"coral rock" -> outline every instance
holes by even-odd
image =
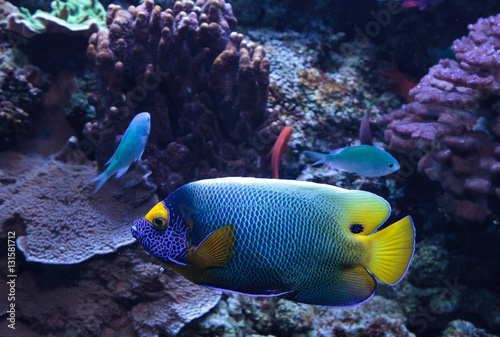
[[[15,137],[19,134],[25,133],[30,125],[29,119],[29,115],[21,109],[15,106],[12,102],[8,101],[0,101],[0,151],[8,149],[15,141]]]
[[[153,195],[154,187],[145,183],[144,178],[149,172],[140,172],[138,178],[131,173],[125,174],[119,184],[108,182],[108,186],[98,193],[92,194],[93,186],[87,183],[96,175],[96,167],[88,164],[81,165],[30,157],[8,152],[2,154],[0,171],[5,178],[11,177],[10,183],[0,186],[0,222],[3,234],[9,226],[16,225],[20,226],[25,235],[18,238],[18,246],[24,253],[27,261],[57,264],[72,264],[80,262],[98,254],[104,254],[116,251],[120,247],[132,243],[136,240],[130,235],[130,226],[134,219],[144,216],[158,201]]]
[[[480,100],[492,94],[500,95],[500,36],[498,32],[500,25],[500,15],[479,19],[477,23],[469,26],[470,34],[458,40],[453,43],[452,48],[459,62],[447,59],[441,60],[438,65],[431,67],[429,72],[409,94],[415,95],[416,102],[424,103],[430,103],[453,107],[458,107],[473,110]]]
[[[7,17],[8,23],[7,29],[16,33],[26,38],[31,38],[42,33],[61,33],[67,35],[81,35],[87,37],[101,28],[105,26],[105,8],[96,0],[69,0],[64,2],[59,0],[56,0],[51,3],[52,12],[48,13],[38,9],[32,16],[26,8],[21,8],[21,12],[12,13]]]
[[[280,128],[276,120],[276,114],[270,114],[266,109],[269,82],[270,64],[262,48],[244,40],[243,36],[235,32],[237,21],[234,17],[230,5],[221,0],[176,1],[174,7],[163,10],[151,0],[147,0],[141,5],[124,10],[115,5],[109,6],[106,19],[109,31],[101,30],[90,37],[87,53],[89,60],[94,64],[100,88],[99,94],[88,98],[97,110],[99,122],[92,130],[101,129],[102,141],[95,148],[96,159],[101,166],[109,159],[115,146],[113,137],[124,132],[132,117],[142,111],[149,111],[152,119],[152,128],[144,158],[152,170],[153,181],[158,184],[160,196],[165,196],[178,186],[174,181],[184,183],[212,175],[240,175],[265,176],[270,173],[269,152]],[[264,131],[268,135],[264,144],[254,145],[263,142],[256,136]]]
[[[499,133],[499,119],[496,105],[488,106],[489,102],[488,97],[500,94],[500,14],[484,19],[479,19],[477,23],[469,26],[469,35],[455,41],[452,47],[459,62],[445,59],[429,69],[429,72],[412,91],[417,102],[406,105],[380,120],[388,126],[385,135],[394,150],[409,153],[418,152],[424,154],[418,165],[418,169],[432,179],[440,181],[445,193],[440,199],[441,205],[457,216],[470,220],[482,220],[497,210],[500,199],[495,191],[500,167],[498,163]],[[484,111],[492,111],[485,116]]]

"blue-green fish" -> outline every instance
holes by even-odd
[[[375,276],[385,283],[396,284],[404,277],[413,255],[415,231],[409,216],[379,231],[376,230],[390,216],[390,205],[382,198],[366,191],[348,190],[328,185],[299,181],[235,177],[196,181],[182,186],[150,210],[144,218],[134,222],[131,233],[146,249],[169,267],[195,283],[212,288],[255,296],[281,296],[292,301],[329,306],[348,306],[362,303],[373,297],[376,287]]]
[[[133,118],[121,140],[119,145],[114,154],[105,165],[109,165],[109,167],[95,178],[89,181],[89,183],[99,181],[94,192],[95,194],[104,184],[108,179],[116,173],[117,178],[124,174],[132,163],[140,159],[144,151],[151,128],[150,115],[148,112],[143,112],[138,114]]]
[[[385,151],[374,146],[368,145],[358,145],[356,146],[346,147],[337,149],[327,154],[309,151],[304,151],[304,153],[308,154],[320,160],[311,165],[318,165],[330,162],[338,169],[344,170],[358,175],[364,177],[378,177],[387,175],[399,170],[400,166],[397,160],[391,155]]]

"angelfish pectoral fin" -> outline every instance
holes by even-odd
[[[216,230],[207,236],[195,249],[191,249],[188,253],[187,262],[195,267],[203,269],[214,267],[221,267],[227,264],[231,259],[234,253],[234,245],[235,241],[234,226],[230,224]]]

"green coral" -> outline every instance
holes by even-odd
[[[8,29],[29,38],[35,36],[36,34],[48,32],[53,33],[57,32],[70,34],[75,33],[89,36],[94,32],[101,28],[106,28],[106,9],[96,0],[56,0],[51,3],[52,11],[49,13],[38,9],[32,16],[28,9],[20,7],[20,13],[12,13],[8,19]]]

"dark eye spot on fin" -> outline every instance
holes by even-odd
[[[188,251],[187,262],[195,267],[203,269],[214,267],[221,267],[227,264],[231,259],[234,253],[234,245],[235,241],[234,226],[230,224],[216,230],[206,237],[196,249]]]

